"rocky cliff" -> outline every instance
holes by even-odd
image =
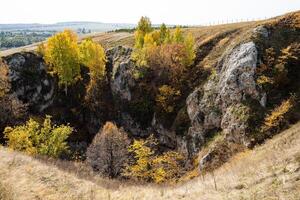
[[[17,53],[3,58],[9,69],[8,76],[12,87],[9,93],[14,94],[24,103],[29,104],[30,112],[41,115],[56,112],[56,120],[72,119],[70,123],[76,127],[81,135],[80,140],[84,140],[88,131],[90,141],[105,121],[110,120],[114,121],[121,126],[133,137],[146,137],[153,134],[158,138],[162,149],[177,149],[192,159],[198,156],[201,169],[208,169],[216,167],[225,162],[230,156],[244,148],[251,147],[277,131],[264,135],[259,132],[259,127],[263,126],[263,119],[269,113],[282,101],[290,97],[290,92],[298,96],[299,90],[297,81],[300,76],[299,71],[296,67],[300,64],[298,59],[292,59],[299,55],[300,32],[298,12],[263,23],[255,24],[235,29],[222,31],[201,43],[201,36],[198,41],[196,62],[186,74],[185,90],[178,101],[176,109],[171,115],[161,116],[161,112],[153,105],[155,99],[148,88],[154,85],[152,76],[137,76],[142,73],[131,59],[132,48],[120,46],[107,50],[107,72],[105,84],[100,87],[103,95],[96,106],[87,105],[84,99],[84,94],[85,83],[75,86],[72,91],[77,95],[72,95],[67,98],[61,97],[56,78],[46,74],[46,66],[43,59],[33,53]],[[278,80],[282,73],[279,66],[283,66],[287,82],[283,82]],[[284,122],[282,126],[297,120],[298,115],[293,115]],[[272,81],[266,82],[258,81],[267,76]],[[274,53],[270,59],[269,51],[272,47]],[[100,95],[100,90],[95,92]],[[269,64],[272,59],[273,64]],[[299,109],[295,105],[295,110]]]

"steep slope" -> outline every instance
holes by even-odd
[[[212,174],[208,174],[202,177],[180,185],[174,186],[132,185],[89,176],[81,169],[79,164],[74,164],[72,172],[68,172],[68,165],[60,163],[56,165],[50,161],[46,163],[16,152],[12,152],[4,148],[0,148],[0,199],[12,199],[19,200],[50,199],[57,200],[62,199],[66,200],[73,199],[163,199],[195,199],[199,200],[218,199],[283,199],[296,200],[300,198],[300,122],[262,145],[251,150],[240,153],[235,156],[226,164]]]
[[[106,67],[106,76],[104,86],[94,88],[92,101],[86,102],[86,88],[89,78],[88,70],[83,67],[81,73],[83,80],[71,86],[68,90],[68,95],[64,94],[53,77],[48,77],[45,63],[41,57],[32,52],[7,53],[8,56],[3,57],[4,66],[8,68],[9,82],[11,86],[6,96],[15,96],[29,107],[29,115],[42,118],[46,114],[51,115],[57,123],[69,123],[78,131],[70,137],[70,143],[84,143],[85,148],[89,144],[102,125],[107,121],[112,121],[125,130],[131,138],[144,138],[152,134],[158,139],[160,150],[177,150],[188,158],[188,164],[198,157],[201,170],[211,170],[220,166],[236,153],[244,149],[252,147],[284,129],[289,125],[300,120],[300,105],[297,99],[300,95],[299,83],[300,71],[298,67],[300,62],[300,11],[264,21],[185,29],[186,32],[190,32],[196,37],[196,58],[194,63],[180,74],[180,83],[172,86],[180,91],[180,97],[171,98],[172,112],[162,110],[157,101],[160,94],[158,89],[165,85],[169,85],[171,81],[159,79],[159,70],[150,67],[149,71],[137,66],[131,58],[132,53],[133,35],[128,33],[114,33],[91,35],[94,40],[103,44],[107,49],[106,54],[108,61]],[[287,99],[294,103],[285,111],[281,111],[275,126],[266,131],[261,132],[265,122],[265,118],[278,109]],[[36,47],[24,49],[30,51]],[[4,121],[1,126],[8,126]],[[84,152],[84,148],[79,150]]]

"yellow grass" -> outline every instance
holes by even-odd
[[[164,199],[195,199],[200,200],[217,199],[270,199],[277,199],[296,200],[300,199],[300,122],[286,131],[253,150],[249,150],[236,155],[227,163],[215,172],[188,182],[173,186],[140,185],[130,184],[123,182],[106,180],[99,177],[95,177],[89,180],[86,175],[82,177],[80,169],[74,172],[69,172],[60,169],[60,166],[47,163],[41,161],[16,152],[11,152],[4,148],[0,148],[0,175],[1,185],[8,186],[10,190],[9,194],[16,200],[51,199],[55,200],[82,199],[125,199],[151,199],[155,200]]]

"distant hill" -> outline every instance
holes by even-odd
[[[74,30],[83,29],[90,30],[93,32],[101,32],[110,31],[118,29],[129,28],[134,28],[136,24],[116,23],[111,23],[91,22],[59,22],[61,23],[49,24],[39,24],[35,23],[31,24],[0,24],[0,31],[19,31],[24,30],[24,31],[28,30],[33,31],[60,31],[66,29],[70,29]]]

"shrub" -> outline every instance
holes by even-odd
[[[27,105],[22,103],[15,95],[8,94],[10,90],[11,86],[8,79],[8,66],[0,62],[0,130],[2,134],[3,129],[9,124],[14,124],[20,119],[24,119],[27,114]]]
[[[182,75],[186,69],[186,65],[185,64],[188,59],[188,55],[186,53],[185,48],[183,44],[164,44],[166,45],[159,46],[148,50],[147,55],[147,63],[152,70],[157,80],[155,81],[159,84],[166,84],[166,83],[174,85],[178,85],[178,84],[182,77]]]
[[[257,83],[258,85],[273,84],[274,83],[273,79],[264,75],[262,75],[257,78]]]
[[[279,59],[279,63],[281,63],[285,65],[287,64],[298,60],[300,56],[300,43],[295,43],[297,42],[290,44],[289,46],[281,50],[281,54],[278,59]]]
[[[171,151],[166,152],[161,155],[155,155],[154,147],[157,143],[153,136],[151,136],[145,140],[134,140],[134,143],[129,147],[129,151],[134,154],[134,161],[132,164],[127,166],[124,172],[125,176],[138,180],[149,181],[153,181],[157,183],[170,182],[176,181],[183,173],[183,165],[184,157],[177,152]]]
[[[122,129],[118,129],[116,125],[108,121],[103,127],[101,131],[97,134],[93,140],[92,144],[88,147],[87,152],[87,163],[95,170],[102,174],[102,175],[112,177],[110,178],[116,177],[121,174],[121,172],[129,158],[127,149],[130,143],[126,133]]]
[[[134,140],[133,145],[129,146],[128,150],[129,152],[134,154],[134,163],[130,165],[127,166],[124,172],[124,175],[131,178],[138,180],[150,181],[152,178],[151,163],[153,158],[154,152],[150,147],[157,144],[153,137],[153,135],[146,140]]]
[[[294,104],[294,98],[296,97],[290,97],[289,99],[285,100],[268,115],[266,117],[263,124],[262,129],[263,132],[271,130],[280,126],[283,121],[284,121],[286,113],[288,113],[293,106]]]
[[[274,66],[276,59],[276,53],[274,49],[275,48],[269,48],[265,50],[265,55],[263,57],[264,61],[267,66],[271,68],[273,66]]]
[[[3,64],[0,58],[0,97],[2,97],[10,90],[10,86],[8,76],[9,69],[8,68],[6,64],[5,66],[4,62]]]
[[[46,50],[46,46],[43,42],[41,43],[37,46],[37,47],[36,51],[38,55],[43,56],[45,56]]]
[[[156,103],[160,111],[162,109],[163,111],[167,113],[171,113],[175,110],[176,102],[180,96],[181,95],[180,91],[173,88],[167,85],[164,85],[159,88],[159,93],[156,98]]]
[[[68,148],[66,140],[74,129],[67,125],[59,125],[61,126],[52,125],[50,116],[46,116],[46,118],[41,126],[36,120],[31,119],[25,123],[27,124],[14,127],[6,127],[4,131],[5,138],[8,139],[7,143],[9,147],[15,150],[22,151],[32,155],[36,154],[47,155],[53,157],[59,157],[63,153],[67,152]]]
[[[157,183],[160,183],[168,181],[175,181],[180,178],[183,174],[183,168],[182,164],[184,160],[184,157],[180,154],[176,152],[172,151],[168,151],[170,152],[166,152],[160,156],[155,157],[152,162],[153,173],[152,176],[153,181]]]

